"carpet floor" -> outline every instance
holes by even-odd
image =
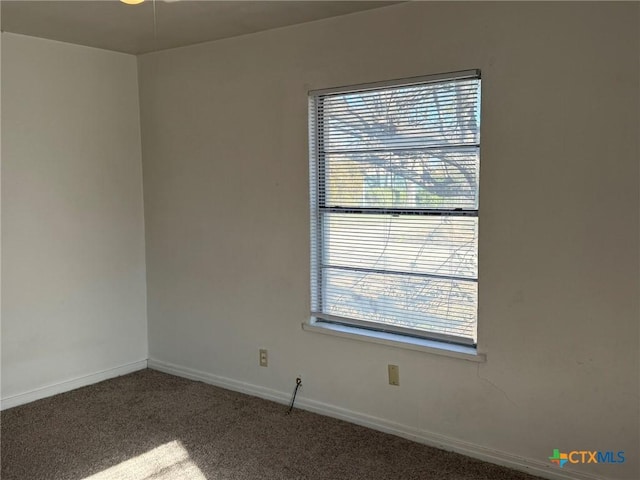
[[[364,480],[535,480],[536,477],[327,417],[296,409],[288,416],[283,405],[151,370],[145,370],[3,411],[1,415],[1,480],[269,480],[273,479]]]

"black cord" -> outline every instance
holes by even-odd
[[[294,404],[298,390],[302,383],[301,382],[301,378],[299,377],[297,378],[296,379],[296,385],[293,394],[292,398],[287,414],[290,414],[293,409]]]

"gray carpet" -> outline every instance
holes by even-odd
[[[1,412],[1,480],[255,480],[287,479],[482,480],[535,480],[532,476],[429,447],[397,437],[297,409],[287,416],[283,405],[150,370],[145,370]]]

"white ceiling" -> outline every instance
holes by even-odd
[[[99,1],[93,0],[58,1],[2,0],[2,31],[17,33],[134,54],[144,53],[246,34],[384,6],[397,2],[379,1],[219,1],[155,0],[155,25],[154,20],[154,0],[147,0],[142,4],[131,6],[116,0]]]

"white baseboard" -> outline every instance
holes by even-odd
[[[411,427],[303,397],[299,397],[295,405],[299,408],[405,438],[434,447],[462,454],[474,458],[552,480],[607,480],[603,477],[592,474],[561,469],[547,462],[518,456],[424,430],[415,429]],[[148,368],[190,379],[199,381],[284,404],[289,403],[290,394],[267,388],[150,358],[148,362]]]
[[[282,392],[220,376],[154,359],[148,358],[148,368],[189,379],[200,381],[213,385],[254,396],[277,402],[286,404],[290,399],[288,395]]]
[[[147,368],[147,360],[142,360],[99,372],[79,377],[43,387],[19,394],[0,399],[0,409],[3,410],[69,391],[82,387],[97,383],[105,380],[127,374]]]

